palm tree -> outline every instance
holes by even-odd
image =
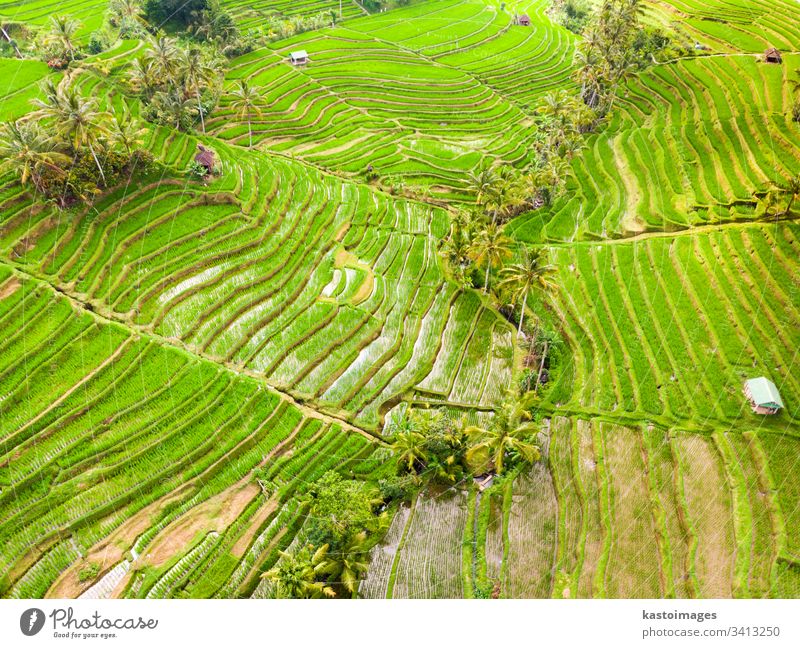
[[[116,12],[119,16],[137,21],[137,22],[141,21],[143,10],[141,2],[138,0],[113,0],[110,4],[110,9]]]
[[[578,135],[573,133],[562,141],[560,147],[560,152],[563,158],[570,160],[581,150],[585,147],[585,141]]]
[[[789,214],[797,197],[800,196],[800,174],[787,180],[780,188],[784,193],[788,194],[789,198],[786,209],[784,210],[783,215],[785,216]]]
[[[527,462],[532,463],[540,459],[540,451],[537,445],[530,441],[531,436],[538,431],[538,424],[531,421],[531,415],[526,402],[509,393],[504,401],[497,410],[488,428],[470,426],[465,429],[471,444],[466,455],[469,462],[477,466],[485,465],[486,461],[490,462],[498,476],[503,472],[507,455],[513,452]]]
[[[323,581],[318,579],[319,574],[324,573],[328,548],[327,544],[319,548],[312,555],[310,546],[304,547],[293,554],[283,551],[279,552],[281,558],[276,566],[264,573],[261,577],[272,581],[276,586],[276,598],[304,599],[336,596],[334,590]]]
[[[544,96],[536,111],[540,114],[556,123],[558,132],[561,135],[571,113],[574,109],[570,96],[565,90],[560,90],[551,92]]]
[[[605,112],[609,112],[613,107],[615,101],[618,94],[619,86],[625,81],[635,74],[637,70],[637,66],[633,61],[625,60],[619,63],[614,73],[614,80],[611,87],[609,102]]]
[[[135,91],[140,92],[150,99],[155,89],[160,85],[158,76],[156,74],[152,58],[142,56],[134,59],[130,69],[129,76],[130,83]]]
[[[0,32],[7,42],[12,46],[15,51],[17,58],[22,58],[22,55],[15,41],[11,37],[5,28],[4,25],[0,24]]]
[[[26,185],[29,179],[38,191],[42,191],[41,179],[43,169],[48,168],[58,173],[63,173],[61,166],[69,163],[69,157],[56,150],[53,140],[45,134],[37,121],[18,121],[5,123],[0,130],[0,172],[6,172],[13,171],[19,176],[21,184]]]
[[[569,165],[565,159],[558,156],[550,158],[540,167],[534,171],[532,182],[539,187],[545,203],[548,204],[560,193],[570,169]]]
[[[486,268],[484,286],[484,293],[488,295],[489,275],[491,268],[501,265],[503,261],[513,255],[510,248],[511,240],[503,234],[502,229],[495,223],[489,223],[478,235],[469,248],[471,258],[479,267],[485,264]]]
[[[182,54],[179,65],[186,93],[190,96],[194,96],[197,101],[197,107],[201,122],[202,131],[205,135],[204,112],[201,100],[202,90],[210,84],[216,78],[216,71],[206,63],[199,48],[192,48]]]
[[[793,121],[800,122],[800,71],[797,71],[795,77],[791,82],[792,91],[795,96],[794,103],[792,109],[792,117]]]
[[[368,553],[365,547],[367,535],[365,530],[349,538],[344,544],[340,551],[328,555],[322,570],[341,583],[345,590],[351,594],[356,591],[360,576],[367,571],[369,564],[367,557]]]
[[[54,44],[61,48],[62,53],[73,61],[77,50],[74,42],[76,35],[82,24],[78,21],[65,16],[52,16],[50,20],[50,31],[45,34],[44,41],[47,44]]]
[[[53,94],[51,86],[44,86],[45,98],[33,100],[39,108],[34,114],[39,117],[53,119],[56,131],[66,139],[76,154],[82,146],[88,147],[105,184],[105,175],[96,154],[94,146],[99,141],[99,137],[106,131],[102,121],[109,119],[108,113],[96,111],[96,99],[83,97],[73,85],[70,77],[64,77]]]
[[[43,97],[40,103],[33,102],[37,105],[46,104],[52,107],[59,105],[62,101],[60,87],[65,81],[66,77],[57,85],[52,78],[45,79],[40,85],[40,93]]]
[[[487,198],[490,199],[496,195],[499,179],[497,174],[492,167],[487,166],[481,169],[477,174],[473,172],[469,172],[469,188],[475,192],[476,196],[476,202],[479,206],[485,204]]]
[[[158,110],[169,115],[171,122],[175,124],[175,128],[180,129],[184,126],[189,127],[194,120],[197,108],[191,99],[184,99],[178,91],[174,90],[166,92],[157,92],[153,98],[153,104],[156,105]]]
[[[522,306],[519,324],[517,331],[517,338],[522,331],[527,299],[530,293],[535,289],[552,290],[554,285],[550,278],[554,271],[554,267],[543,263],[541,254],[537,252],[532,253],[525,249],[521,262],[506,266],[500,272],[501,280],[498,285],[499,290],[507,291],[514,305],[522,300]]]
[[[410,472],[417,473],[417,468],[422,466],[427,459],[427,455],[424,448],[425,438],[408,423],[400,431],[396,432],[394,441],[390,447],[399,466],[403,467]]]
[[[141,126],[139,122],[131,117],[130,113],[126,110],[121,117],[116,114],[108,131],[109,139],[112,145],[119,145],[123,147],[129,156],[132,150],[143,143],[143,137],[147,130]]]
[[[244,79],[240,79],[237,88],[230,93],[232,97],[231,106],[236,112],[237,116],[241,119],[247,118],[249,134],[249,146],[252,147],[252,128],[251,124],[252,114],[254,113],[259,117],[263,116],[259,105],[261,97]]]
[[[510,173],[502,188],[502,193],[498,208],[494,216],[502,215],[504,220],[518,213],[520,208],[527,203],[524,182],[524,176],[518,172]]]
[[[163,79],[166,84],[173,87],[177,86],[175,78],[179,68],[178,55],[179,51],[173,38],[161,36],[151,41],[145,56],[146,61],[150,64],[153,74],[158,78]]]
[[[462,265],[468,257],[470,242],[468,238],[463,230],[454,226],[451,231],[451,233],[445,240],[442,246],[441,253],[448,261],[454,269],[463,269]]]

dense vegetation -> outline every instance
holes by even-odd
[[[621,597],[800,596],[800,488],[796,470],[800,447],[800,261],[800,21],[795,0],[602,0],[348,2],[76,0],[53,10],[45,0],[0,0],[0,73],[0,375],[0,594],[5,597]],[[762,374],[777,383],[786,407],[774,418],[754,415],[742,393],[743,380]],[[286,57],[299,49],[309,52],[309,64],[294,67]],[[769,46],[782,50],[782,64],[763,61]]]

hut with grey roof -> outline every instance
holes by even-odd
[[[784,408],[784,404],[775,384],[764,376],[760,377],[749,379],[744,383],[744,392],[750,403],[754,413],[761,414],[772,415],[777,414],[780,409]]]
[[[308,63],[309,59],[308,54],[306,50],[298,50],[300,51],[291,52],[289,55],[289,61],[294,65],[304,65]]]

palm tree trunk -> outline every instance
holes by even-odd
[[[106,185],[106,179],[102,168],[90,142],[87,142],[88,146],[99,171],[104,185]]]
[[[547,357],[548,349],[548,342],[549,341],[545,340],[544,348],[537,376],[536,391],[538,390],[545,361]]]
[[[525,312],[527,296],[527,290],[524,295],[521,313],[520,316],[520,320],[517,332],[517,338],[519,338],[522,330]]]
[[[251,119],[249,115],[248,114],[248,119],[249,139],[249,147],[252,148],[252,132]]]
[[[17,58],[22,58],[22,54],[16,45],[2,25],[0,25],[0,30],[6,39],[13,47],[15,51]]]
[[[788,215],[791,211],[794,202],[796,198],[797,194],[793,193],[790,193],[790,198],[785,211],[784,215]]]
[[[198,92],[197,94],[198,108],[201,121],[201,125],[203,134],[206,134],[206,129],[205,129],[203,113],[202,106],[200,98],[200,93]]]
[[[487,259],[487,267],[485,275],[484,293],[488,295],[488,287],[489,273],[491,266]]]

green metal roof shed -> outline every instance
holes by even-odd
[[[747,380],[745,384],[745,392],[751,401],[754,408],[758,408],[777,409],[784,408],[784,404],[775,384],[764,376]]]

